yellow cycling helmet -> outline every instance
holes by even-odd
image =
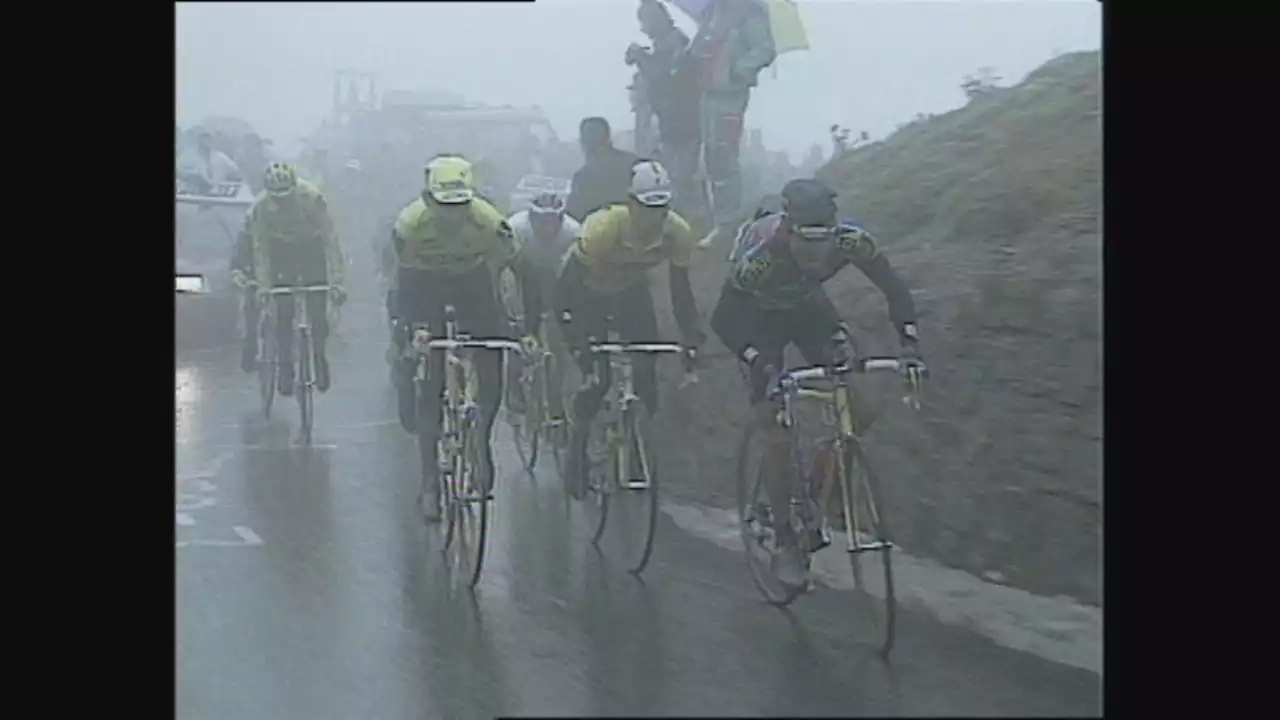
[[[434,158],[426,165],[425,172],[426,193],[436,202],[442,204],[461,204],[470,202],[475,196],[473,169],[472,164],[464,158],[454,155],[447,155]]]

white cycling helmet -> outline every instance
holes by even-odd
[[[673,186],[670,176],[666,168],[656,161],[650,160],[643,160],[633,165],[629,190],[629,195],[643,205],[650,207],[664,207],[669,205],[674,195]]]
[[[531,217],[545,216],[562,217],[566,209],[566,200],[555,192],[541,192],[530,201],[528,212]]]

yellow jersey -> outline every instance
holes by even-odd
[[[656,237],[645,238],[637,237],[632,227],[629,207],[623,203],[603,208],[587,216],[580,235],[571,246],[571,255],[588,269],[583,284],[591,291],[603,294],[615,294],[645,280],[650,269],[667,260],[675,267],[689,268],[697,246],[697,238],[688,223],[674,211],[668,211],[661,233]]]
[[[326,199],[320,190],[312,183],[299,178],[295,197],[288,202],[281,202],[264,191],[259,192],[247,214],[246,227],[252,238],[259,282],[266,284],[271,280],[271,260],[292,249],[310,245],[323,248],[327,260],[329,281],[340,285],[344,275],[344,265],[335,229]]]
[[[405,242],[398,261],[400,265],[407,268],[456,276],[465,274],[487,262],[494,273],[512,260],[517,252],[511,229],[502,214],[490,203],[481,197],[477,197],[466,205],[470,212],[458,228],[443,228],[434,215],[432,207],[420,197],[403,209],[395,223],[395,233]]]

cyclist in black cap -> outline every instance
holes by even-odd
[[[766,489],[773,507],[786,507],[790,493],[791,474],[786,471],[786,431],[766,417],[774,410],[764,401],[768,382],[782,368],[785,347],[794,342],[809,364],[841,364],[854,356],[847,327],[823,289],[823,283],[851,264],[859,269],[886,295],[891,319],[898,331],[903,356],[919,363],[916,317],[910,291],[879,251],[873,237],[855,221],[838,218],[834,192],[817,179],[795,179],[782,188],[782,212],[762,212],[740,231],[730,260],[731,268],[709,324],[722,342],[746,364],[749,370],[751,403],[758,409],[766,435]],[[783,583],[804,584],[803,551],[786,522],[778,525],[780,553],[775,557],[776,572]]]

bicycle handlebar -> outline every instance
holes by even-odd
[[[290,286],[274,287],[262,292],[274,296],[298,293],[323,292],[328,292],[335,286],[327,285]]]
[[[831,379],[850,374],[859,374],[882,371],[892,371],[903,375],[911,387],[912,394],[917,397],[909,402],[915,407],[919,408],[918,395],[923,378],[927,377],[927,367],[922,363],[894,357],[870,357],[854,360],[834,367],[818,366],[800,368],[778,374],[767,395],[772,399],[781,394],[795,389],[799,383],[808,380]]]
[[[591,352],[603,354],[646,353],[682,353],[691,350],[682,345],[673,343],[592,343],[588,345]]]
[[[903,372],[910,367],[919,367],[918,364],[905,363],[901,359],[894,357],[871,357],[852,361],[838,366],[816,366],[800,368],[782,373],[779,379],[779,383],[796,382],[818,379],[828,379],[853,373],[859,374],[868,372],[885,371]]]
[[[420,351],[428,349],[441,350],[466,349],[476,349],[505,350],[523,353],[523,348],[519,342],[503,338],[479,339],[470,338],[462,339],[434,338],[428,331],[421,329],[415,329],[413,334],[412,343],[413,347]]]

